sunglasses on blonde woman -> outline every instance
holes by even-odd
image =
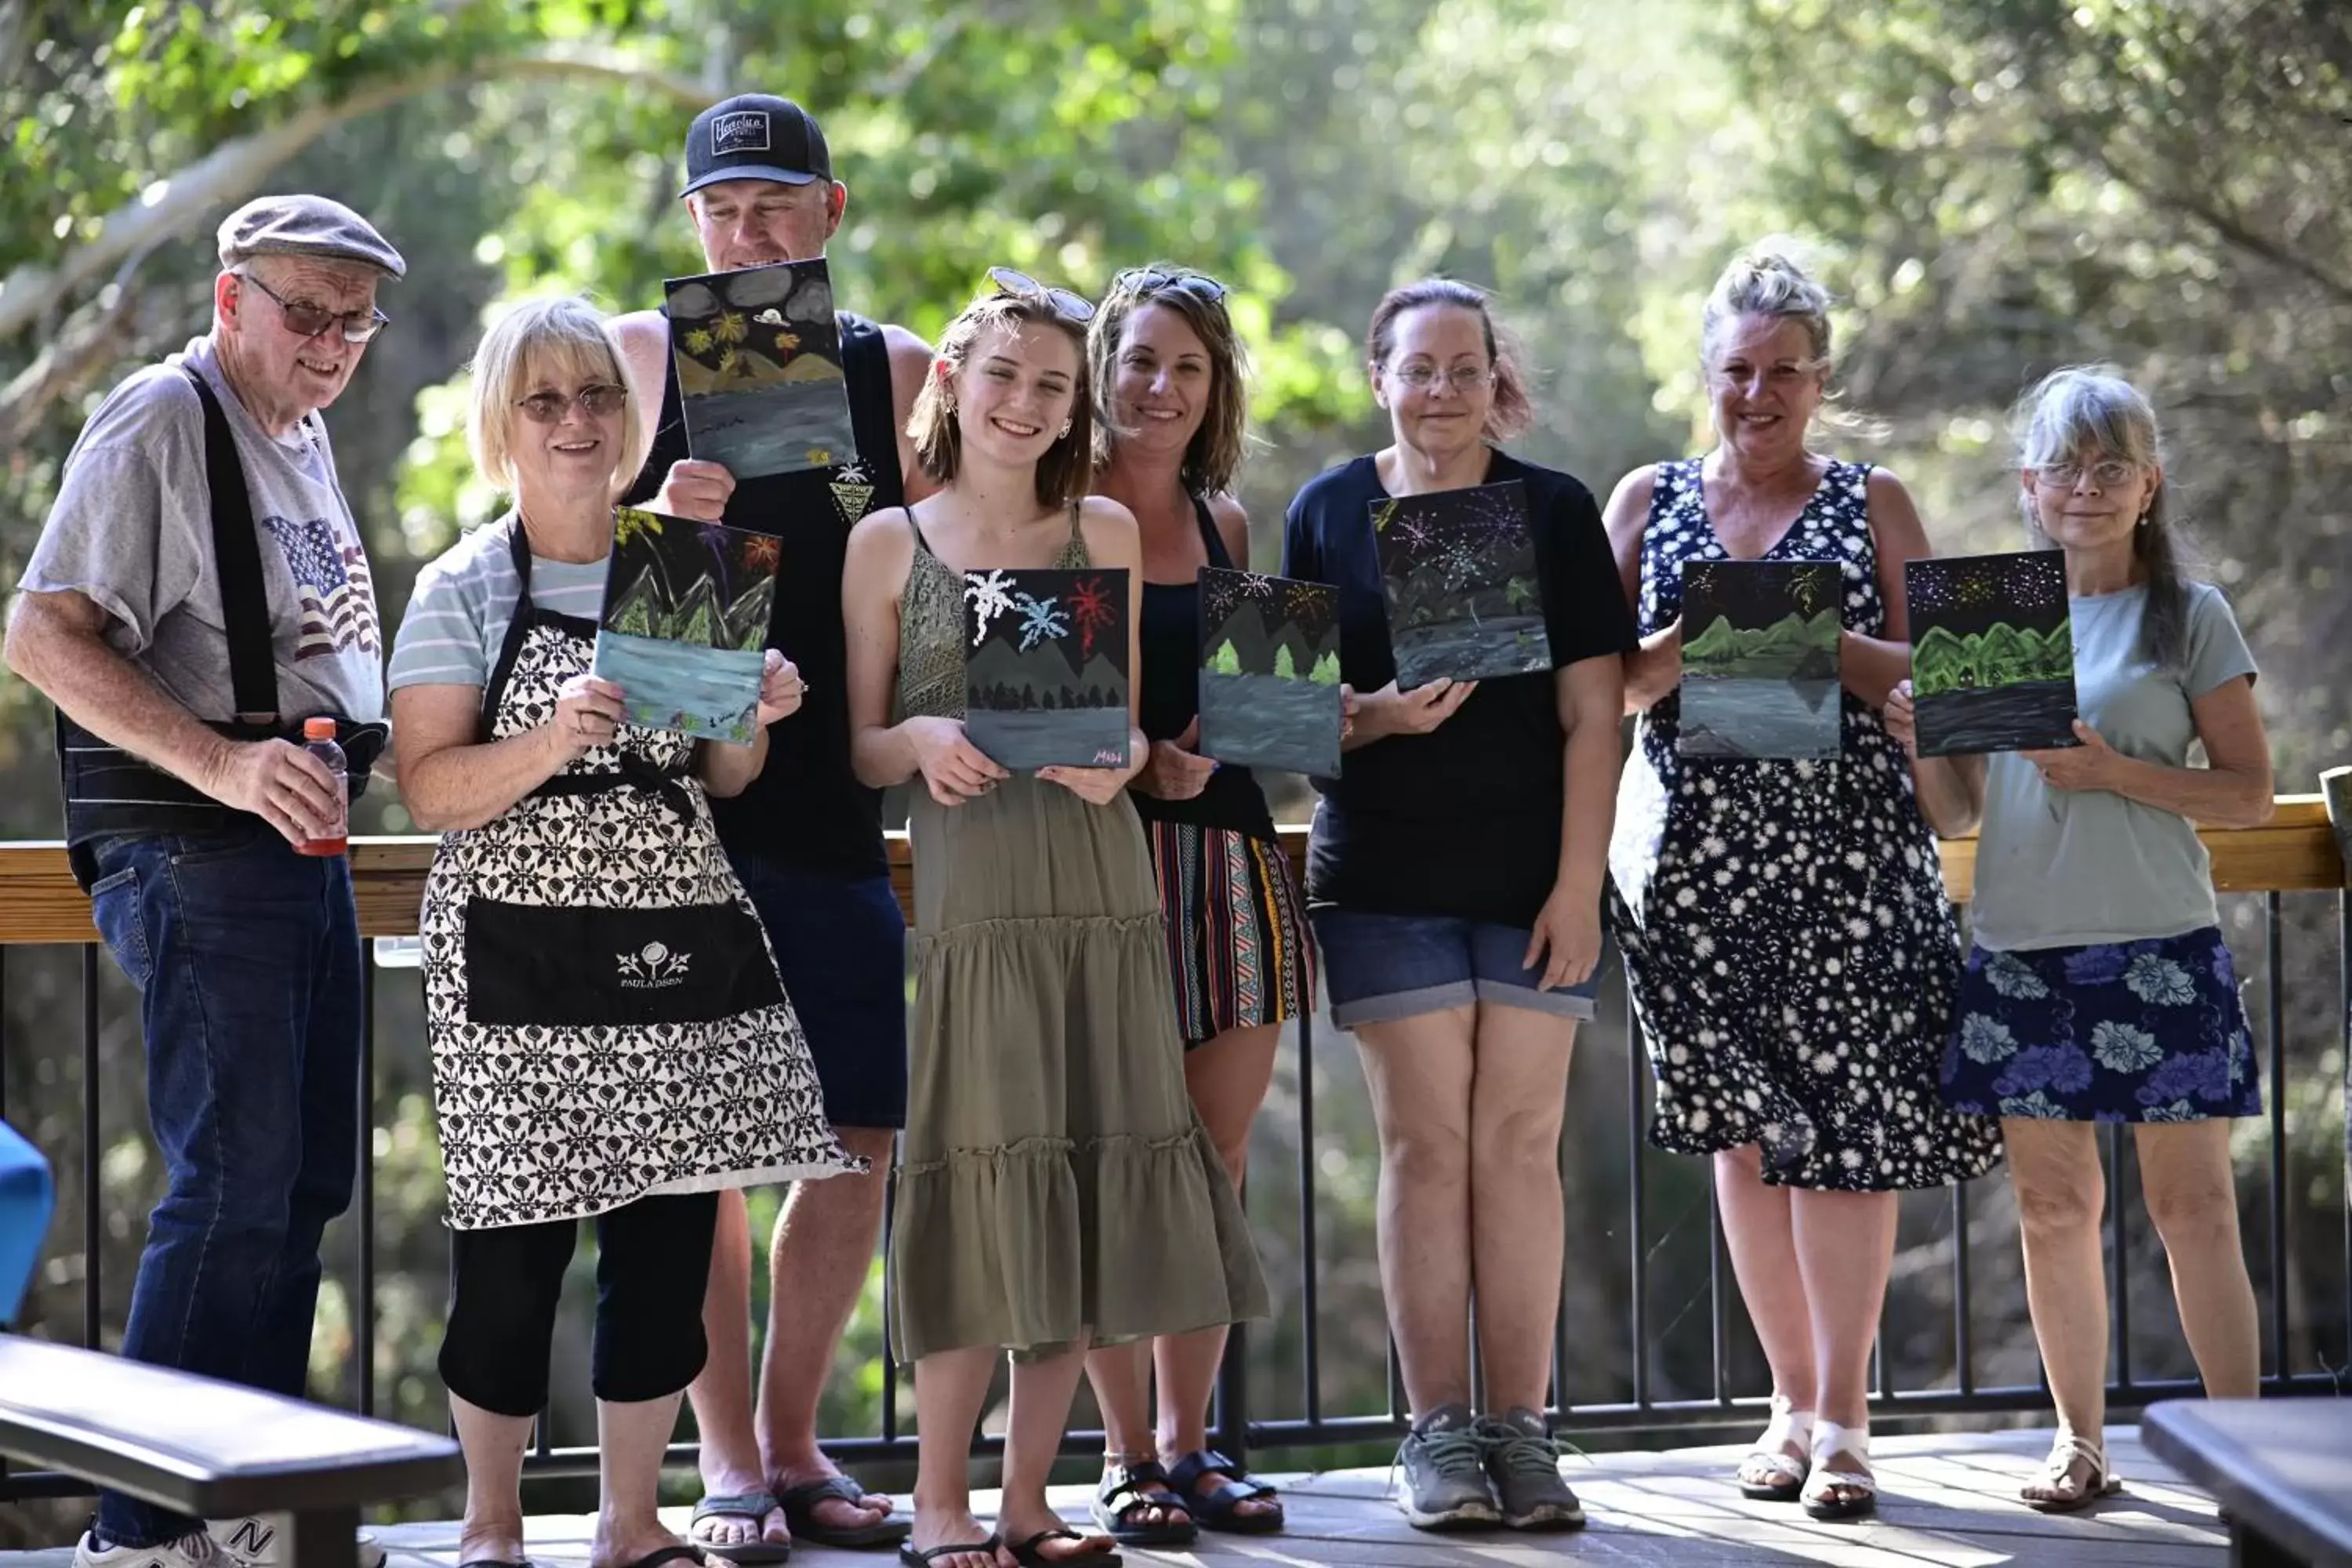
[[[1164,291],[1181,291],[1206,305],[1221,304],[1228,291],[1224,285],[1205,274],[1184,269],[1158,267],[1140,267],[1123,269],[1112,280],[1113,289],[1147,297]]]
[[[518,400],[517,405],[535,423],[551,425],[561,422],[567,409],[576,401],[585,416],[595,419],[618,411],[627,403],[627,390],[619,384],[600,383],[584,385],[573,395],[551,390],[538,391]]]
[[[1040,300],[1064,321],[1081,326],[1090,321],[1095,313],[1095,307],[1082,297],[1066,289],[1046,286],[1013,268],[1000,266],[990,268],[988,277],[1000,294]]]

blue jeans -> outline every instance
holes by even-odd
[[[1450,917],[1408,915],[1325,906],[1309,911],[1322,955],[1333,1024],[1343,1030],[1478,1004],[1518,1007],[1581,1021],[1594,1016],[1599,973],[1578,984],[1548,991],[1538,989],[1543,970],[1524,965],[1530,929]]]
[[[200,835],[123,837],[95,844],[94,917],[107,944],[141,994],[150,1113],[170,1182],[151,1219],[121,1349],[126,1357],[299,1396],[304,1392],[325,1225],[349,1206],[355,1176],[363,997],[361,943],[347,860],[298,856],[277,832],[260,825]],[[188,1533],[198,1522],[117,1493],[103,1494],[98,1518],[100,1533],[115,1543],[152,1546]]]

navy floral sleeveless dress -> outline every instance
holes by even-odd
[[[2000,1159],[1998,1121],[1949,1111],[1937,1085],[1961,954],[1932,836],[1916,806],[1906,759],[1866,703],[1842,692],[1843,756],[1833,761],[1683,758],[1676,754],[1680,697],[1670,693],[1643,717],[1621,786],[1611,857],[1610,921],[1624,957],[1634,1011],[1658,1087],[1650,1141],[1666,1150],[1697,1155],[1757,1142],[1769,1184],[1864,1191],[1939,1186],[1981,1174]],[[1836,562],[1842,569],[1845,627],[1881,636],[1885,619],[1865,500],[1869,465],[1833,461],[1797,521],[1763,560]],[[1682,563],[1728,558],[1706,512],[1698,459],[1660,465],[1643,541],[1638,624],[1646,636],[1680,616]]]

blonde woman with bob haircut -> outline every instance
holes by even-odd
[[[2257,1308],[2240,1238],[2231,1150],[2231,1120],[2262,1114],[2257,1061],[2197,826],[2256,827],[2273,811],[2272,763],[2252,687],[2257,669],[2221,590],[2185,574],[2172,533],[2172,500],[2153,408],[2137,388],[2105,368],[2069,368],[2048,376],[2020,405],[2018,465],[2028,541],[2063,550],[2078,716],[2070,748],[1916,759],[1916,714],[1907,680],[1887,703],[1887,725],[1913,752],[1922,804],[1940,833],[1959,834],[1980,820],[1969,952],[1942,1068],[1943,1096],[1957,1110],[2000,1118],[2019,1213],[2029,1309],[2060,1423],[2051,1454],[2021,1495],[2041,1511],[2077,1510],[2119,1486],[2102,1449],[2109,1312],[2101,1233],[2105,1192],[2095,1124],[2130,1123],[2147,1205],[2169,1261],[2179,1319],[2210,1398],[2252,1398],[2259,1389]],[[2202,745],[2207,765],[2189,765],[2191,744]]]
[[[1265,793],[1247,769],[1198,755],[1199,569],[1249,567],[1249,520],[1232,490],[1245,447],[1248,411],[1245,355],[1220,281],[1194,269],[1161,263],[1120,271],[1090,325],[1090,367],[1098,403],[1094,491],[1124,504],[1139,520],[1143,574],[1139,626],[1138,710],[1150,757],[1128,787],[1149,836],[1168,937],[1167,957],[1191,1097],[1237,1191],[1241,1186],[1252,1122],[1268,1089],[1283,1022],[1313,1006],[1314,948],[1296,874],[1278,843]],[[1202,1526],[1246,1533],[1279,1529],[1284,1510],[1272,1488],[1207,1446],[1207,1411],[1227,1331],[1223,1326],[1094,1352],[1087,1366],[1109,1440],[1093,1516],[1115,1538],[1141,1546],[1182,1544]],[[1156,1436],[1148,1416],[1148,1385],[1156,1370],[1160,1406]]]
[[[1196,1331],[1265,1312],[1265,1289],[1232,1183],[1188,1099],[1150,852],[1126,786],[1148,757],[1141,733],[1131,734],[1128,765],[1007,773],[964,733],[964,574],[1011,568],[1122,568],[1129,574],[1130,627],[1140,559],[1134,515],[1117,502],[1087,496],[1092,436],[1084,299],[997,268],[990,288],[947,327],[909,426],[921,466],[940,489],[917,505],[867,516],[851,534],[845,580],[853,759],[860,781],[877,788],[911,781],[918,973],[909,1104],[893,1237],[893,1344],[914,1365],[919,1446],[913,1531],[901,1558],[938,1568],[1022,1568],[1114,1560],[1110,1538],[1068,1531],[1045,1492],[1088,1345]],[[970,1510],[968,1451],[999,1356],[1013,1352],[1012,1399],[997,1530],[982,1532]]]
[[[513,498],[509,512],[456,544],[421,574],[395,645],[390,673],[403,803],[419,828],[440,833],[421,915],[428,1033],[452,1233],[452,1300],[439,1363],[467,1465],[467,1500],[457,1557],[470,1563],[525,1562],[519,1471],[536,1413],[546,1405],[553,1319],[581,1219],[597,1226],[598,1293],[590,1377],[597,1400],[604,1499],[590,1557],[596,1568],[648,1568],[702,1557],[656,1517],[658,1470],[683,1393],[705,1361],[701,1308],[720,1189],[832,1175],[856,1168],[825,1122],[808,1052],[755,914],[715,836],[706,795],[740,792],[763,763],[767,726],[799,706],[798,674],[771,650],[749,745],[703,742],[625,722],[621,689],[590,673],[618,494],[643,461],[626,365],[605,321],[578,299],[548,299],[518,305],[488,331],[477,358],[467,437],[480,474]]]

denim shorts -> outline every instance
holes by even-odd
[[[906,921],[888,876],[850,877],[803,869],[757,856],[734,852],[730,858],[767,931],[786,994],[803,1029],[828,1119],[835,1127],[899,1130],[905,1124],[908,1081]]]
[[[1599,972],[1577,986],[1538,990],[1542,968],[1528,969],[1522,963],[1531,933],[1528,929],[1450,917],[1405,915],[1323,906],[1309,914],[1320,946],[1333,1023],[1341,1029],[1416,1016],[1475,1003],[1515,1006],[1575,1019],[1593,1017]]]

